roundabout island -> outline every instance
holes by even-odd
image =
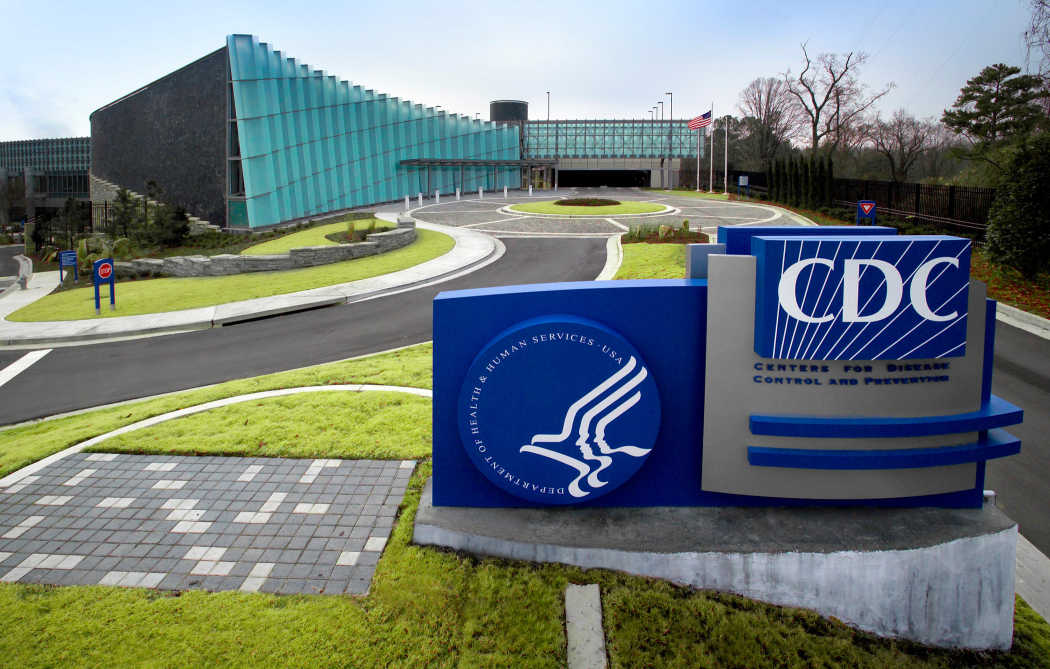
[[[654,202],[624,201],[614,199],[582,197],[583,198],[570,198],[548,201],[513,204],[503,209],[508,213],[523,213],[538,216],[577,217],[596,216],[634,216],[648,214],[663,214],[675,212],[675,207]]]

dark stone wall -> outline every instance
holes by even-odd
[[[91,170],[94,175],[144,195],[149,181],[154,180],[161,186],[165,199],[185,208],[189,214],[219,225],[225,225],[226,114],[227,48],[215,52],[91,114]]]

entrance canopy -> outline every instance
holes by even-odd
[[[558,165],[558,159],[554,158],[519,159],[495,159],[491,160],[483,159],[436,159],[417,158],[399,161],[401,165],[407,167],[492,167],[554,167]]]

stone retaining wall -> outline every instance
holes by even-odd
[[[240,255],[226,254],[211,256],[183,256],[160,259],[141,259],[115,263],[118,278],[147,274],[180,277],[223,276],[254,272],[296,269],[324,265],[383,253],[407,246],[416,239],[415,222],[399,222],[397,229],[368,235],[367,241],[349,244],[297,248],[284,255]]]

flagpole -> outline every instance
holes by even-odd
[[[727,116],[725,128],[725,154],[724,177],[724,194],[728,194],[728,120],[729,116]]]
[[[713,101],[712,103],[710,112],[711,116],[711,122],[708,127],[711,127],[711,137],[710,165],[709,186],[709,193],[713,194],[713,165],[714,143],[714,134],[715,124],[714,126],[715,119],[713,113]]]
[[[701,129],[699,126],[697,129],[697,143],[696,166],[696,192],[700,192],[699,177],[699,158],[701,154]]]

